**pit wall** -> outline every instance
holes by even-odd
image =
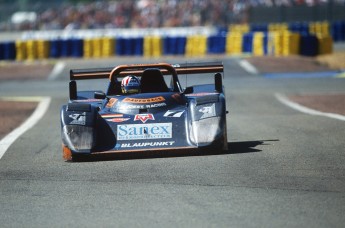
[[[231,25],[227,28],[212,28],[204,27],[190,28],[129,30],[124,29],[112,30],[47,31],[25,32],[20,35],[20,39],[8,41],[0,41],[0,60],[14,60],[18,61],[57,58],[100,58],[116,56],[137,56],[150,57],[173,56],[199,57],[211,54],[244,55],[265,56],[263,55],[282,56],[296,55],[313,56],[332,53],[333,42],[345,42],[345,22],[312,22],[310,23],[294,23],[286,24],[282,23],[253,25]]]

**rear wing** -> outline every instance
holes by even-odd
[[[146,69],[151,68],[158,68],[163,75],[172,75],[172,82],[176,91],[182,92],[181,86],[178,80],[178,74],[196,74],[211,73],[215,73],[215,87],[218,92],[222,92],[222,77],[221,73],[225,71],[222,62],[206,62],[204,63],[194,63],[172,64],[164,63],[142,64],[124,65],[120,65],[114,68],[104,68],[82,69],[74,69],[70,70],[70,76],[69,91],[71,100],[77,99],[77,87],[76,80],[95,79],[104,79],[109,78],[110,83],[114,86],[117,84],[117,77],[123,77],[128,75],[132,75],[141,76]]]
[[[123,77],[128,75],[132,75],[141,76],[143,72],[146,68],[160,68],[163,75],[174,74],[191,74],[214,73],[219,73],[224,72],[223,62],[205,62],[203,63],[194,63],[172,64],[163,63],[149,64],[120,65],[114,68],[109,67],[105,68],[79,69],[74,69],[70,70],[70,80],[98,79],[104,79],[108,78],[112,81],[112,76],[116,76]]]

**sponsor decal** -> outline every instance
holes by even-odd
[[[181,117],[184,112],[184,110],[168,110],[164,115],[164,117]]]
[[[117,140],[134,140],[151,139],[155,139],[172,138],[172,123],[157,123],[153,124],[135,124],[121,125],[117,125]]]
[[[185,94],[185,96],[200,96],[215,95],[220,93],[210,92],[203,92],[201,93],[197,93],[189,94]]]
[[[121,109],[125,109],[123,110],[130,109],[143,109],[154,108],[163,107],[167,105],[166,103],[157,103],[155,104],[138,105],[123,105],[119,108]]]
[[[115,98],[110,98],[106,106],[108,108],[114,107],[112,106],[119,100]]]
[[[84,113],[79,113],[71,114],[68,116],[72,119],[74,119],[69,123],[72,124],[81,125],[85,125],[86,123],[86,112],[82,112]]]
[[[145,113],[147,114],[136,114],[134,118],[134,122],[135,121],[141,120],[144,124],[147,120],[155,120],[153,114]]]
[[[115,118],[111,119],[107,119],[107,121],[112,122],[117,122],[115,123],[124,122],[130,119],[131,118]]]
[[[166,141],[162,142],[148,142],[132,143],[123,143],[118,146],[121,148],[128,148],[145,147],[156,147],[171,146],[176,142],[174,141]]]
[[[127,98],[123,99],[123,102],[134,103],[143,104],[150,103],[154,103],[161,102],[165,101],[164,97],[160,96],[159,97],[145,98]]]
[[[73,102],[83,103],[84,102],[88,102],[86,103],[91,102],[101,102],[104,100],[100,99],[86,99],[84,100],[73,100]]]
[[[114,118],[123,117],[123,114],[104,114],[102,115],[101,116],[101,117],[106,118]]]
[[[212,106],[203,105],[199,110],[199,112],[203,113],[200,119],[202,119],[216,116],[215,104],[210,105]]]

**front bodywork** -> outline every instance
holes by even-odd
[[[189,87],[182,91],[175,71],[171,82],[171,86],[166,92],[149,92],[129,95],[119,94],[109,89],[104,95],[97,96],[95,91],[83,92],[77,92],[75,80],[71,80],[70,87],[70,102],[62,107],[61,116],[62,142],[65,150],[70,150],[71,155],[113,153],[155,150],[183,150],[200,149],[210,147],[216,147],[220,149],[227,149],[226,124],[226,113],[225,98],[221,81],[221,75],[215,75],[215,84],[197,85]],[[110,86],[114,86],[116,76],[121,76],[121,71],[111,70],[110,75]],[[148,66],[142,65],[134,67],[136,74],[140,76],[141,69],[156,67],[151,64]],[[76,79],[78,73],[71,71],[71,79]],[[160,71],[167,74],[170,69],[171,65]],[[78,74],[85,74],[84,71]]]

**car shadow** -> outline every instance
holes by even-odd
[[[93,155],[87,156],[73,158],[75,162],[93,162],[104,161],[121,160],[144,159],[168,158],[179,157],[202,156],[223,155],[250,153],[262,152],[262,150],[256,147],[263,145],[269,146],[273,142],[280,141],[277,139],[272,139],[268,140],[243,141],[235,142],[228,142],[228,150],[216,150],[212,149],[202,150],[182,150],[166,151],[162,150],[134,152],[126,153],[102,154]]]
[[[230,154],[252,153],[256,152],[260,152],[263,150],[256,148],[256,147],[260,145],[271,145],[271,142],[276,142],[280,140],[276,139],[269,139],[271,140],[266,140],[248,141],[232,142],[228,143],[228,146]]]

